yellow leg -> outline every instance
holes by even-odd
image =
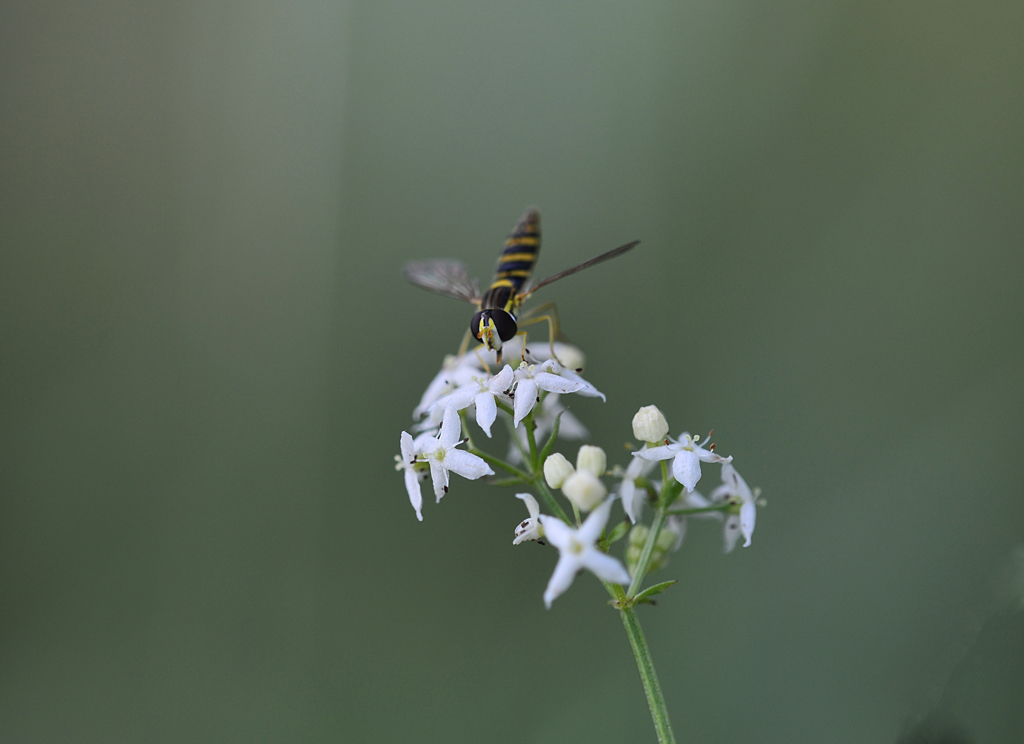
[[[457,356],[461,358],[467,351],[472,338],[473,338],[472,331],[468,328],[465,333],[458,352]]]
[[[549,327],[549,345],[551,356],[557,363],[562,364],[555,353],[554,346],[554,339],[567,340],[560,331],[557,308],[554,302],[547,302],[530,310],[519,323],[520,327],[531,325],[546,321]],[[523,354],[525,357],[526,347],[525,330],[520,333],[524,335],[523,344]]]

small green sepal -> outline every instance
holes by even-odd
[[[617,525],[608,533],[604,542],[605,546],[609,546],[622,539],[630,529],[630,525],[628,521],[624,520]]]
[[[673,585],[679,580],[670,580],[653,585],[639,593],[633,599],[633,603],[653,603],[649,598],[663,592]]]

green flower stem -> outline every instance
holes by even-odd
[[[529,448],[530,460],[534,472],[542,472],[542,464],[538,462],[538,453],[535,436],[535,424],[533,416],[533,410],[520,422],[526,427],[527,439]]]
[[[510,473],[520,479],[526,482],[534,482],[534,477],[527,473],[505,462],[478,449],[468,442],[466,451],[479,457],[489,464],[502,469]]]
[[[664,699],[650,653],[635,610],[632,606],[620,610],[623,624],[634,655],[658,739],[660,744],[676,744]]]
[[[503,417],[510,439],[512,444],[520,454],[524,462],[529,462],[529,456],[526,451],[525,451],[514,427],[512,419]]]
[[[657,539],[665,520],[666,510],[664,506],[660,504],[655,508],[655,513],[647,539],[644,544],[640,557],[637,562],[634,576],[627,593],[628,599],[636,596],[647,570],[656,544]]]
[[[519,477],[510,477],[512,478],[494,479],[487,481],[490,486],[504,487],[513,486],[525,483],[529,485],[529,481],[525,481]]]
[[[647,534],[647,541],[643,543],[643,549],[640,553],[640,558],[637,562],[636,573],[633,574],[633,581],[626,596],[632,600],[640,590],[640,585],[650,563],[650,558],[654,552],[654,546],[657,542],[657,537],[665,523],[665,519],[672,493],[672,487],[669,483],[669,465],[662,459],[662,491],[654,507],[654,519],[650,525],[650,530]],[[637,663],[641,663],[638,658]]]
[[[705,507],[669,510],[665,513],[668,515],[689,515],[712,512],[723,512],[727,511],[731,508],[731,504],[726,503],[724,504]]]
[[[622,587],[618,585],[601,581],[613,599],[612,605],[621,612],[622,620],[635,659],[658,738],[659,744],[674,744],[676,740],[672,731],[666,704],[659,684],[651,655],[636,612]]]

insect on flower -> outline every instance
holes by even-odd
[[[471,337],[481,342],[487,350],[495,350],[500,366],[502,345],[518,335],[524,336],[522,356],[525,360],[525,333],[519,327],[547,321],[549,328],[549,343],[554,357],[554,340],[559,336],[557,311],[552,301],[535,308],[518,320],[519,310],[524,301],[541,287],[624,253],[638,245],[640,241],[633,241],[533,284],[528,282],[538,257],[540,245],[539,212],[535,209],[528,209],[513,228],[498,259],[496,271],[490,287],[481,296],[476,280],[470,280],[466,267],[459,261],[448,259],[435,259],[411,262],[404,267],[403,273],[410,282],[430,291],[476,304],[477,309],[461,347],[460,355],[467,350]]]

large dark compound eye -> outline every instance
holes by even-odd
[[[508,341],[516,335],[518,330],[515,319],[509,314],[502,310],[490,310],[490,316],[494,323],[499,337],[503,343]]]
[[[470,329],[472,334],[478,341],[482,341],[480,330],[481,321],[485,315],[485,311],[475,313],[470,322]]]

